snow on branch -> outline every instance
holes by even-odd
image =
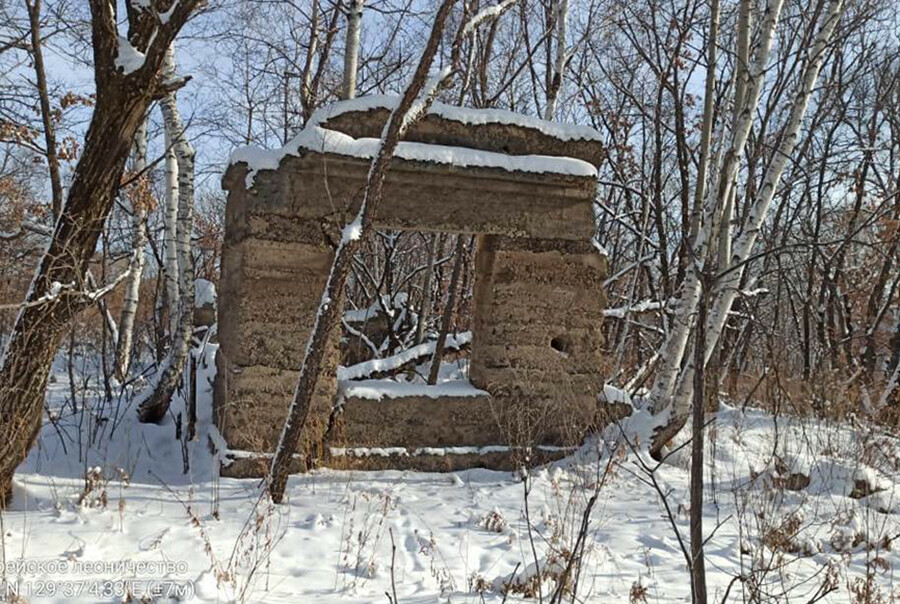
[[[104,297],[129,276],[131,268],[124,271],[113,281],[102,287],[90,290],[75,291],[75,282],[61,283],[56,281],[52,282],[47,292],[37,299],[20,303],[0,305],[0,310],[17,310],[44,305],[57,301],[65,295],[72,297],[81,302],[95,302]]]
[[[115,63],[116,67],[122,69],[124,74],[127,75],[139,70],[143,65],[147,56],[135,48],[125,36],[117,36],[118,42]]]
[[[488,21],[493,20],[499,17],[508,9],[519,0],[505,0],[495,5],[483,8],[473,17],[467,22],[463,30],[463,35],[468,35],[474,31],[477,27]]]
[[[435,349],[435,342],[426,342],[410,348],[390,357],[383,359],[375,359],[356,364],[348,367],[338,367],[338,379],[342,381],[358,380],[375,376],[385,376],[402,370],[409,365],[432,357]],[[468,331],[454,336],[449,334],[443,350],[447,351],[460,350],[471,344],[472,338],[472,332]]]
[[[666,303],[653,300],[643,300],[631,305],[622,306],[603,310],[603,316],[605,317],[622,319],[631,314],[640,314],[653,311],[662,310],[666,307]]]

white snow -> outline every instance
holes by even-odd
[[[381,294],[381,302],[377,301],[373,302],[370,306],[364,309],[354,309],[346,310],[343,316],[344,320],[350,323],[362,323],[374,319],[385,307],[392,315],[398,310],[405,309],[408,298],[407,292],[398,292],[392,296],[388,294]]]
[[[740,295],[747,298],[768,294],[769,292],[768,288],[762,287],[757,288],[741,290]]]
[[[601,256],[609,258],[610,255],[608,251],[596,238],[592,238],[591,242],[593,246]]]
[[[441,84],[451,73],[450,65],[446,65],[435,73],[431,74],[425,83],[419,95],[413,102],[404,117],[401,133],[407,130],[422,114],[425,108],[425,104],[430,100],[433,104],[433,97]],[[385,123],[382,133],[382,139],[385,137],[389,123]]]
[[[626,390],[618,388],[608,383],[603,385],[603,397],[607,403],[612,404],[623,403],[633,407],[633,403],[631,397]]]
[[[444,382],[435,385],[379,380],[363,380],[344,383],[344,398],[359,398],[377,400],[416,396],[426,397],[435,399],[448,396],[455,397],[468,397],[487,396],[488,392],[475,388],[470,382],[461,380]]]
[[[439,116],[445,119],[471,125],[502,124],[530,128],[557,139],[565,141],[602,141],[602,135],[596,130],[587,126],[559,123],[500,109],[474,109],[433,102],[427,113]],[[309,123],[313,125],[319,125],[331,118],[348,112],[365,111],[382,108],[392,110],[398,106],[401,97],[384,95],[372,95],[333,103],[314,112]],[[496,11],[500,5],[489,7]]]
[[[404,160],[467,167],[497,168],[512,172],[518,172],[586,177],[596,177],[597,168],[581,159],[535,155],[511,156],[505,154],[466,148],[401,141],[397,145],[394,156]],[[246,163],[250,169],[244,181],[248,189],[252,187],[256,174],[261,170],[276,170],[284,156],[299,155],[304,150],[370,160],[377,154],[381,139],[367,138],[356,139],[340,132],[325,129],[311,123],[283,148],[274,150],[266,150],[256,147],[240,147],[233,152],[228,164]]]
[[[660,310],[665,306],[662,302],[651,300],[642,300],[629,306],[617,307],[605,309],[602,314],[606,317],[619,318],[623,318],[628,314],[639,314],[656,310]]]
[[[159,14],[159,19],[161,24],[166,25],[180,2],[180,0],[175,0],[172,4],[169,9]]]
[[[358,215],[353,221],[345,226],[342,232],[342,243],[346,244],[350,241],[354,241],[360,239],[362,232],[362,224],[361,220],[362,216]]]
[[[492,20],[500,16],[506,10],[519,0],[504,0],[496,4],[483,8],[473,17],[466,23],[463,34],[468,35],[479,26],[489,20]]]
[[[487,445],[478,447],[420,447],[412,449],[405,447],[330,447],[331,454],[336,457],[362,457],[379,456],[383,457],[392,456],[434,456],[441,457],[457,455],[485,455],[497,453],[506,453],[517,448],[504,445]],[[537,445],[533,449],[539,451],[555,452],[564,451],[573,451],[574,448],[567,448],[545,445]]]
[[[199,278],[194,281],[195,295],[194,304],[196,308],[201,308],[209,306],[215,308],[217,303],[217,292],[214,284],[206,279]]]
[[[383,359],[374,359],[348,367],[338,367],[338,379],[343,381],[356,380],[369,376],[375,373],[389,371],[399,368],[416,359],[428,355],[433,355],[436,342],[425,342],[419,345],[411,347],[393,356]],[[448,334],[445,344],[445,350],[456,350],[472,342],[472,332],[464,332],[459,334]]]
[[[130,74],[139,69],[143,66],[145,59],[145,54],[135,49],[127,38],[122,36],[118,36],[117,55],[115,61],[115,65],[123,70],[125,74]]]
[[[132,587],[139,597],[149,586],[132,580],[155,579],[158,587],[189,587],[193,602],[241,601],[275,603],[315,602],[360,604],[385,601],[393,579],[400,602],[519,603],[538,601],[501,593],[505,584],[523,585],[540,568],[558,568],[560,549],[570,548],[593,483],[612,456],[613,464],[591,516],[577,601],[589,603],[628,602],[635,584],[647,589],[647,602],[690,602],[690,585],[683,555],[658,493],[643,481],[639,461],[655,465],[640,447],[656,421],[640,411],[564,460],[530,473],[529,518],[525,514],[521,473],[474,470],[445,474],[398,471],[365,472],[321,470],[290,477],[284,505],[273,506],[260,497],[260,480],[218,478],[219,454],[210,453],[209,440],[222,441],[212,425],[211,391],[214,345],[210,345],[201,364],[198,439],[185,444],[191,469],[182,473],[182,444],[175,440],[171,417],[161,425],[140,425],[132,406],[107,404],[92,381],[84,403],[73,412],[63,358],[54,367],[47,405],[57,424],[45,423],[36,446],[16,475],[12,507],[2,513],[5,585],[27,589],[51,581],[57,589],[81,588],[80,594],[44,593],[30,602],[123,601],[124,597],[96,593],[102,587]],[[900,550],[884,543],[900,533],[896,486],[900,477],[900,442],[890,435],[810,418],[773,417],[763,411],[725,407],[709,430],[704,515],[710,601],[720,602],[730,584],[729,602],[751,601],[749,583],[733,579],[753,573],[768,594],[793,589],[782,601],[808,602],[828,572],[835,572],[838,590],[820,602],[853,602],[849,589],[870,577],[871,587],[890,601]],[[655,471],[680,533],[688,539],[688,448],[682,448]],[[426,447],[410,450],[391,447],[334,451],[343,455],[446,455],[492,452],[493,447]],[[772,491],[771,480],[780,477],[772,455],[779,456],[789,472],[811,472],[811,485],[802,491]],[[792,551],[769,549],[763,538],[792,518],[799,522],[796,534],[787,534]],[[882,491],[857,500],[848,496],[856,479]],[[777,558],[777,572],[761,573],[759,564]],[[635,453],[622,442],[623,433],[639,444]],[[171,410],[184,413],[186,405],[178,394]]]
[[[346,368],[338,367],[338,397],[340,402],[350,398],[358,398],[372,400],[378,400],[408,397],[425,397],[435,399],[442,397],[469,397],[488,396],[488,393],[473,386],[468,379],[468,359],[462,359],[452,362],[442,362],[438,372],[437,384],[430,385],[425,382],[424,376],[428,375],[431,363],[435,342],[427,342],[389,358],[372,360]],[[422,358],[424,353],[424,361],[415,368],[411,379],[404,372],[391,378],[375,379],[358,379],[378,372],[397,369],[418,358]],[[448,335],[445,350],[457,349],[471,340],[471,331],[456,335]],[[484,413],[489,414],[490,410],[487,406]]]

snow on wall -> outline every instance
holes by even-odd
[[[405,382],[400,382],[384,379],[350,381],[343,384],[343,398],[359,398],[373,400],[391,399],[405,397],[426,397],[436,399],[442,397],[467,397],[490,396],[487,392],[474,387],[470,382],[463,380],[447,381],[433,385]]]
[[[500,168],[506,171],[586,177],[597,177],[597,168],[586,161],[573,158],[536,155],[512,156],[494,152],[457,147],[410,142],[399,142],[393,156],[408,161],[417,161],[462,167]],[[256,174],[261,170],[276,170],[284,157],[290,155],[300,155],[302,151],[328,153],[369,160],[377,154],[381,140],[372,138],[354,138],[342,133],[322,128],[312,123],[281,149],[268,150],[252,146],[236,148],[229,159],[229,164],[246,163],[249,169],[245,182],[248,189],[252,187]]]
[[[559,123],[500,109],[474,109],[449,105],[434,101],[427,113],[444,119],[470,125],[502,124],[534,129],[544,134],[563,141],[603,141],[600,133],[591,127],[579,125]],[[348,112],[365,111],[382,108],[392,110],[398,106],[401,97],[385,95],[373,95],[333,103],[314,112],[308,124],[317,126],[329,119]]]
[[[504,445],[487,445],[483,446],[427,447],[410,448],[404,447],[329,447],[331,454],[335,457],[378,457],[401,456],[436,456],[441,457],[453,455],[484,455],[496,453],[506,453],[523,448]],[[576,447],[563,447],[548,445],[537,445],[532,448],[539,451],[554,452],[572,452]]]

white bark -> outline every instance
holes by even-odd
[[[740,108],[743,104],[746,95],[749,76],[750,44],[750,31],[751,13],[750,0],[741,0],[739,9],[738,28],[736,48],[735,83],[734,108],[732,119],[732,128],[736,128],[740,115]],[[732,224],[737,190],[733,188],[727,199],[723,211],[718,231],[717,270],[722,273],[729,265],[732,247]]]
[[[843,0],[830,0],[824,22],[816,37],[787,121],[783,137],[766,172],[766,178],[756,199],[750,209],[742,232],[735,242],[729,266],[734,267],[717,280],[707,325],[707,346],[704,362],[708,362],[723,329],[734,300],[738,294],[745,261],[749,258],[786,166],[798,142],[801,125],[826,54],[827,46],[842,12]],[[693,363],[686,367],[675,397],[675,406],[685,406],[689,403],[692,386]]]
[[[163,418],[182,375],[189,356],[193,330],[194,292],[194,269],[191,251],[192,219],[194,199],[194,151],[185,134],[185,128],[178,109],[175,93],[169,93],[160,102],[167,136],[173,143],[173,149],[177,157],[178,170],[175,245],[178,281],[179,303],[170,307],[177,321],[173,344],[153,393],[140,407],[139,411],[142,421],[157,422]],[[171,47],[164,62],[163,78],[174,78],[174,52]]]
[[[549,120],[555,119],[557,101],[567,61],[567,49],[566,42],[567,32],[568,0],[556,0],[554,4],[556,33],[556,49],[554,65],[554,71],[548,91],[544,119]]]
[[[166,117],[167,105],[170,109],[174,102],[173,95],[169,94],[161,102],[165,124],[165,198],[166,202],[164,218],[164,275],[166,282],[166,295],[169,312],[169,331],[173,338],[177,329],[179,300],[179,273],[177,235],[179,196],[179,168],[176,147],[177,135]],[[169,48],[163,63],[163,79],[170,79],[174,77],[174,48]]]
[[[344,62],[342,99],[348,99],[356,98],[356,89],[362,13],[364,5],[364,0],[350,0],[350,5],[348,17],[348,24]]]
[[[141,198],[137,197],[132,212],[132,256],[130,264],[130,272],[126,284],[123,307],[120,318],[120,328],[117,340],[115,375],[118,380],[123,381],[128,373],[133,344],[133,333],[139,298],[139,292],[145,261],[144,249],[147,243],[146,231],[144,227],[147,210]],[[133,171],[138,175],[146,168],[147,148],[147,124],[145,118],[136,135]]]
[[[738,176],[739,162],[749,136],[754,114],[759,101],[766,68],[784,0],[768,0],[762,21],[759,42],[749,74],[746,94],[733,129],[731,142],[715,178],[716,186],[710,188],[704,211],[704,220],[699,226],[693,248],[696,257],[701,258],[705,257],[710,236],[720,216],[724,205],[720,200],[728,200]],[[675,319],[661,357],[660,366],[649,397],[649,403],[654,413],[659,413],[669,408],[682,363],[701,289],[698,276],[691,265],[687,271]],[[684,413],[685,408],[676,409],[676,414]]]

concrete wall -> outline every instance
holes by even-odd
[[[601,325],[605,299],[601,281],[606,277],[606,262],[587,241],[517,239],[495,236],[480,236],[477,252],[474,291],[474,324],[470,371],[472,384],[492,393],[498,413],[497,421],[505,432],[507,442],[518,444],[534,443],[563,445],[577,443],[587,426],[595,420],[597,395],[601,384]]]
[[[506,172],[500,169],[468,168],[395,160],[387,180],[378,227],[478,234],[471,369],[472,382],[492,395],[473,399],[369,401],[348,401],[330,435],[333,444],[355,447],[392,446],[572,445],[594,419],[600,384],[600,324],[605,301],[601,284],[606,272],[605,260],[588,243],[593,233],[592,202],[596,184],[592,178]],[[218,424],[231,450],[271,453],[277,443],[341,228],[355,213],[370,162],[327,154],[307,153],[284,158],[279,169],[259,172],[250,191],[246,186],[246,165],[230,166],[222,184],[228,192],[219,313],[220,346],[215,407]],[[323,438],[335,397],[339,334],[336,328],[316,393],[297,468],[323,457]],[[426,121],[416,135],[431,143],[436,136],[463,136]],[[502,131],[479,130],[481,138],[472,145],[496,145]],[[223,472],[237,475],[260,472],[243,459]],[[520,132],[510,139],[511,153],[534,148]],[[356,123],[362,136],[369,123],[348,121],[345,130]],[[557,140],[551,150],[561,155],[562,143]],[[406,459],[400,465],[415,468],[417,462]],[[422,460],[419,467],[437,467],[430,461]],[[579,152],[598,154],[597,148],[584,148]]]
[[[216,420],[230,448],[243,451],[272,452],[276,446],[293,392],[308,337],[333,258],[333,251],[320,224],[310,218],[273,215],[260,199],[239,187],[231,191],[226,212],[226,234],[223,248],[219,321],[220,354],[217,359]],[[321,431],[329,416],[337,386],[335,376],[339,352],[338,330],[335,330],[311,408],[309,434]],[[301,454],[306,457],[318,457],[322,454],[319,439],[305,439]]]

